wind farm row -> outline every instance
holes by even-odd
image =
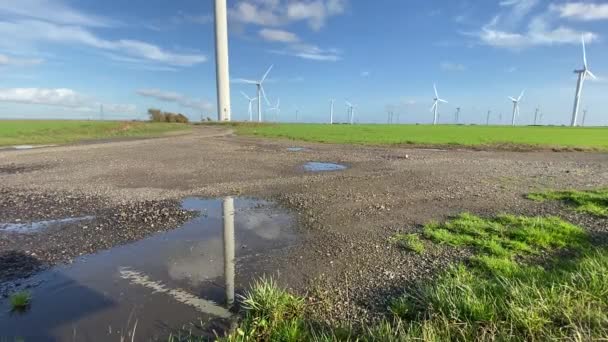
[[[269,74],[273,68],[272,64],[264,74],[260,80],[242,79],[237,79],[236,82],[255,85],[257,94],[257,97],[251,97],[244,92],[240,92],[248,102],[248,113],[250,122],[254,121],[253,105],[257,102],[257,121],[279,121],[280,115],[280,99],[277,97],[276,105],[272,105],[267,96],[263,86]],[[582,36],[582,51],[583,65],[581,69],[573,70],[577,77],[577,81],[571,120],[569,125],[573,127],[581,125],[585,125],[587,110],[583,110],[582,118],[579,116],[583,86],[588,77],[594,79],[598,79],[589,69],[587,60],[585,40]],[[435,125],[439,124],[440,113],[439,108],[441,103],[448,104],[447,100],[440,97],[437,89],[437,85],[433,84],[434,95],[432,107],[430,109],[432,116],[432,124]],[[524,100],[525,89],[520,92],[519,97],[509,96],[506,98],[512,102],[511,126],[516,126],[518,117],[521,115],[520,104]],[[355,109],[358,107],[347,98],[344,102],[347,112],[346,124],[355,124]],[[330,99],[329,117],[328,124],[335,124],[334,112],[335,99]],[[534,125],[540,124],[543,115],[537,106],[534,113]],[[263,109],[262,98],[266,104],[268,112],[274,112],[274,119],[270,115],[264,120],[262,109]],[[388,123],[395,123],[395,114],[394,110],[388,110]],[[460,123],[460,119],[461,107],[457,107],[456,110],[454,124]],[[487,110],[485,123],[489,126],[491,119],[492,109]],[[298,120],[299,110],[296,109],[296,123]],[[502,115],[501,113],[499,122],[502,123]],[[397,124],[399,121],[399,116],[397,116]]]

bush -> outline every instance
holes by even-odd
[[[184,115],[180,113],[176,114],[171,112],[162,112],[161,110],[152,108],[148,110],[148,114],[151,122],[157,122],[180,123],[188,123],[189,119]]]

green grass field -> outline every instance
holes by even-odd
[[[57,144],[91,140],[125,137],[141,137],[158,136],[168,132],[190,129],[190,126],[183,124],[132,122],[104,121],[79,121],[57,120],[0,120],[0,146],[32,144]]]
[[[518,148],[555,148],[559,149],[608,150],[608,128],[592,128],[508,126],[466,126],[444,125],[433,126],[429,125],[353,125],[295,124],[238,124],[237,131],[241,134],[272,138],[284,138],[303,141],[331,143],[376,145],[406,144],[452,146],[484,147],[509,149]]]

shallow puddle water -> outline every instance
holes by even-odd
[[[292,152],[298,152],[306,150],[305,148],[301,147],[291,147],[287,148],[287,151]]]
[[[305,164],[304,163],[304,167],[305,171],[312,172],[338,171],[347,169],[347,166],[339,164],[326,162],[309,162]]]
[[[64,224],[83,221],[89,221],[94,219],[94,216],[87,216],[83,217],[77,217],[60,219],[52,220],[41,221],[29,223],[0,223],[0,232],[10,232],[24,234],[36,233],[51,227],[60,226]]]
[[[31,289],[32,305],[25,313],[11,313],[7,298],[0,301],[0,335],[4,338],[22,337],[26,340],[47,341],[66,340],[109,341],[130,340],[135,329],[135,340],[165,339],[172,332],[190,323],[206,322],[214,319],[231,317],[229,309],[237,294],[242,292],[254,277],[265,273],[271,275],[277,271],[272,268],[273,254],[295,244],[294,218],[286,211],[269,202],[251,199],[228,197],[220,200],[186,199],[183,203],[184,209],[201,211],[201,215],[175,230],[158,234],[137,242],[76,259],[71,265],[56,267],[33,276],[23,283],[39,284]]]

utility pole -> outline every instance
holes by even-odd
[[[230,92],[229,65],[228,40],[227,13],[227,4],[226,0],[215,0],[215,34],[216,70],[217,98],[218,121],[231,121],[231,116]]]

